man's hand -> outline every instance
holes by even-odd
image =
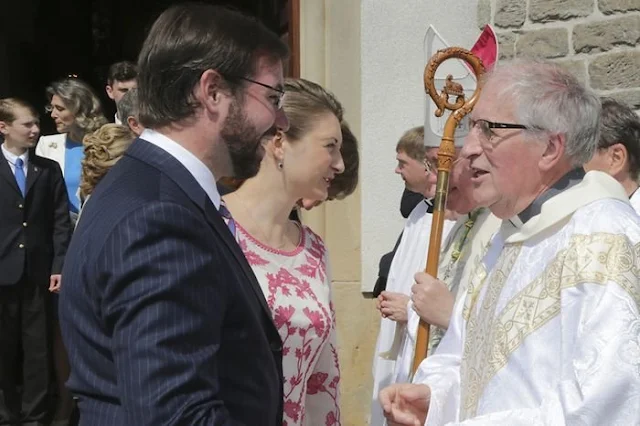
[[[431,395],[431,391],[429,387],[425,385],[413,384],[395,384],[381,390],[379,394],[379,400],[383,409],[384,414],[390,426],[392,425],[403,426],[422,426],[426,420]]]
[[[380,311],[383,318],[387,318],[397,322],[407,322],[407,308],[409,300],[409,296],[401,293],[382,291],[378,298],[377,306]]]
[[[421,319],[427,323],[432,324],[444,329],[448,328],[455,300],[453,296],[444,282],[436,279],[425,273],[417,273],[415,276],[416,283],[412,287],[412,298],[414,309]]]
[[[54,274],[50,276],[50,280],[49,291],[55,293],[59,293],[61,286],[61,275],[59,274]]]

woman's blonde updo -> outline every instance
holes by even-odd
[[[83,138],[84,152],[85,156],[82,162],[82,169],[80,185],[79,184],[81,198],[84,200],[92,193],[95,187],[108,171],[122,156],[136,137],[131,130],[126,126],[114,124],[106,124],[93,133],[88,134]]]

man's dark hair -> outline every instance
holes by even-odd
[[[257,20],[223,7],[196,3],[184,3],[172,7],[163,12],[153,25],[144,43],[139,56],[138,92],[140,121],[145,127],[160,127],[192,117],[199,105],[193,94],[195,86],[204,72],[210,69],[217,71],[226,80],[229,90],[235,94],[239,86],[245,82],[241,78],[255,75],[258,55],[266,55],[276,61],[288,58],[288,48],[277,36]]]
[[[634,178],[638,178],[640,171],[640,119],[630,107],[611,98],[604,98],[602,101],[602,106],[600,126],[600,138],[598,144],[598,149],[606,149],[611,146],[618,143],[622,144],[626,149],[628,158],[630,175]]]
[[[107,78],[107,83],[112,86],[115,81],[122,81],[120,82],[136,79],[138,75],[138,70],[137,65],[129,61],[123,61],[112,64],[109,68]]]

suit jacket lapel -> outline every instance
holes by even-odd
[[[28,163],[28,170],[26,182],[25,198],[34,183],[39,177],[42,173],[42,169],[38,165],[34,164],[33,157],[32,155],[31,159]]]
[[[154,166],[160,170],[177,184],[197,206],[202,209],[209,223],[232,253],[246,276],[257,299],[276,330],[269,307],[257,279],[240,248],[217,210],[205,192],[185,167],[172,156],[160,148],[142,139],[137,139],[126,152],[127,155]]]
[[[14,175],[5,157],[0,153],[0,173],[8,182],[11,187],[13,187],[18,194],[22,195],[22,194],[18,186]]]
[[[262,289],[245,256],[237,242],[229,230],[228,227],[215,207],[208,199],[205,205],[205,214],[208,221],[216,232],[220,235],[222,240],[227,246],[234,256],[243,270],[251,285],[252,289],[263,308],[271,319],[272,315],[263,293]]]

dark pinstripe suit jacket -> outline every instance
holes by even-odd
[[[228,425],[280,425],[282,416],[282,390],[281,341],[258,283],[235,240],[206,194],[187,170],[165,151],[139,138],[97,187],[83,211],[65,261],[60,306],[60,321],[72,368],[68,385],[79,401],[81,424],[93,426]]]

